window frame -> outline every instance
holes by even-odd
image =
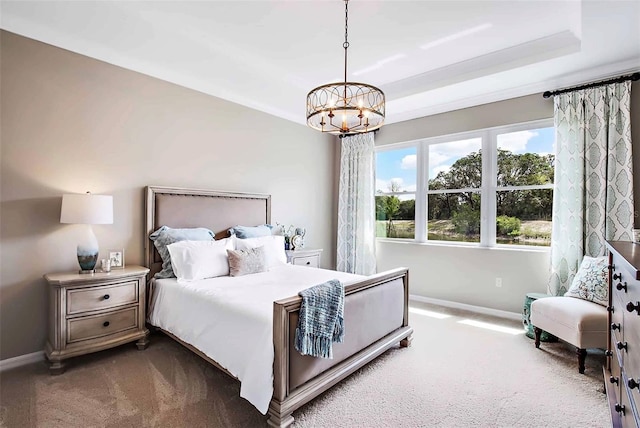
[[[375,153],[412,147],[416,147],[416,190],[408,192],[376,192],[374,196],[391,195],[401,196],[411,194],[415,195],[415,232],[414,239],[402,238],[375,237],[376,239],[394,241],[407,241],[421,243],[431,243],[492,248],[522,248],[533,249],[538,247],[515,244],[498,244],[496,241],[497,191],[547,189],[554,189],[554,184],[526,186],[497,186],[497,175],[498,171],[497,158],[498,149],[497,139],[498,135],[522,131],[554,127],[553,117],[536,120],[475,130],[420,139],[376,147]],[[428,213],[428,196],[432,194],[459,193],[462,192],[476,192],[480,194],[481,201],[480,224],[480,242],[447,241],[429,240],[427,231]],[[482,179],[480,188],[428,190],[429,146],[439,144],[466,140],[474,138],[481,138],[482,162]],[[540,248],[545,249],[550,248],[545,246]]]

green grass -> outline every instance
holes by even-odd
[[[550,246],[552,222],[539,220],[531,221],[522,220],[520,235],[512,237],[510,236],[497,236],[497,242],[501,244],[532,245],[533,246]],[[453,223],[449,220],[433,220],[428,222],[428,239],[432,240],[466,242],[479,242],[480,238],[479,235],[467,235],[456,233]],[[388,221],[378,220],[376,223],[376,236],[381,237],[415,239],[415,221],[411,220],[394,220],[390,227]]]

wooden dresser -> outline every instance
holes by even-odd
[[[611,411],[612,423],[613,427],[636,427],[640,426],[640,375],[640,244],[618,241],[608,241],[607,245],[610,251],[609,260],[610,267],[609,284],[609,335],[605,373],[605,387]]]
[[[133,341],[137,341],[138,349],[145,349],[148,344],[148,330],[145,325],[146,283],[145,279],[149,269],[139,266],[128,266],[122,269],[113,269],[108,273],[97,272],[93,274],[65,273],[47,274],[45,278],[49,284],[50,300],[49,338],[44,351],[50,363],[50,374],[60,374],[64,372],[64,360],[73,357],[109,348]]]

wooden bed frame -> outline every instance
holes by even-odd
[[[345,326],[348,330],[344,343],[334,344],[334,361],[299,355],[292,345],[301,302],[300,296],[294,296],[274,302],[273,310],[274,372],[274,390],[268,411],[269,417],[267,425],[277,427],[287,427],[294,421],[291,413],[398,343],[403,347],[410,346],[413,330],[408,324],[408,272],[406,268],[399,268],[367,277],[362,280],[345,284]],[[145,264],[150,270],[149,279],[161,269],[161,259],[149,237],[150,233],[163,225],[176,228],[191,227],[207,227],[216,233],[216,239],[226,237],[229,228],[239,224],[249,226],[271,222],[271,195],[227,192],[169,187],[147,186],[146,191]],[[197,349],[168,332],[163,332],[234,378],[226,369]]]

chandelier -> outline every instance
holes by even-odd
[[[351,82],[347,82],[347,50],[349,46],[348,37],[348,0],[345,0],[345,40],[343,44],[344,52],[344,82],[326,84],[311,90],[307,96],[306,118],[308,126],[320,131],[343,136],[350,134],[370,132],[383,126],[385,114],[385,97],[383,92],[378,88],[368,84]]]

